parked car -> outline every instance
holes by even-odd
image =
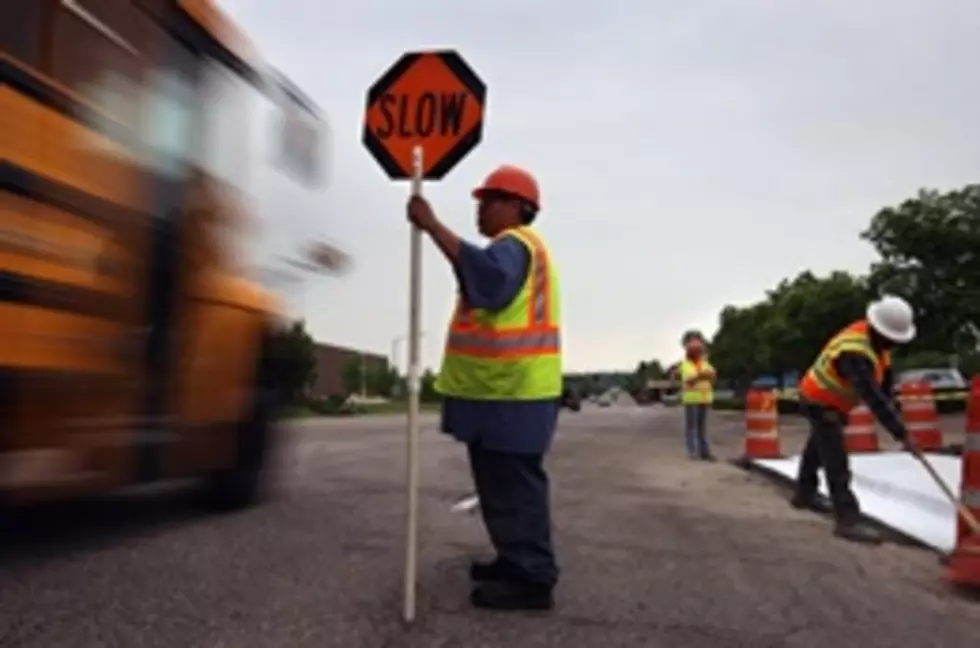
[[[966,390],[968,386],[967,382],[957,368],[917,368],[901,372],[896,381],[899,385],[914,382],[924,382],[930,385],[934,391],[955,391]]]

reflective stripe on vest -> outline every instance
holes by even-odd
[[[478,322],[473,310],[465,306],[461,299],[457,301],[456,312],[446,343],[446,353],[486,357],[522,357],[557,353],[560,345],[560,331],[550,324],[549,302],[550,298],[549,274],[550,266],[546,250],[536,235],[525,228],[509,230],[503,235],[519,236],[532,252],[531,261],[530,295],[528,301],[527,324],[516,328],[503,328]]]
[[[523,245],[529,256],[528,275],[510,304],[498,311],[469,308],[462,299],[458,300],[448,332],[443,362],[434,387],[438,392],[449,397],[473,400],[519,401],[532,400],[549,400],[560,396],[562,389],[562,370],[560,328],[559,278],[546,247],[532,230],[522,227],[506,231],[500,236],[511,236]]]
[[[883,378],[885,370],[890,363],[888,355],[879,356],[870,345],[867,322],[862,320],[850,325],[834,336],[823,349],[817,359],[805,375],[800,385],[800,396],[807,400],[848,411],[859,403],[859,396],[852,386],[836,374],[833,363],[841,353],[850,352],[861,354],[870,360],[874,368],[874,378],[880,384]]]

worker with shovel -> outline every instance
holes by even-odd
[[[857,542],[877,543],[882,540],[875,530],[861,523],[859,504],[850,487],[851,478],[844,431],[850,411],[863,401],[882,425],[895,439],[907,444],[907,431],[892,398],[891,350],[897,345],[909,343],[917,334],[912,309],[905,300],[894,296],[885,296],[867,306],[866,318],[855,322],[840,331],[828,342],[802,380],[799,387],[801,413],[810,422],[811,430],[801,459],[793,507],[833,513],[836,520],[834,532],[838,537]],[[828,511],[817,499],[818,469],[823,466],[832,504]]]
[[[551,609],[558,573],[552,544],[548,478],[543,463],[556,427],[562,386],[558,276],[549,251],[531,225],[540,210],[539,188],[534,178],[522,169],[505,165],[492,173],[472,194],[478,202],[478,229],[492,243],[482,249],[462,240],[437,219],[428,203],[419,196],[409,199],[408,219],[431,237],[455,270],[459,294],[447,337],[443,362],[435,387],[443,395],[442,430],[468,446],[469,461],[484,522],[497,555],[493,562],[471,564],[470,576],[477,584],[470,595],[474,606],[502,610]]]

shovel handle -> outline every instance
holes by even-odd
[[[920,449],[911,443],[907,443],[907,447],[909,450],[928,472],[934,481],[941,489],[949,500],[953,503],[959,514],[968,524],[974,534],[980,534],[980,522],[967,507],[960,502],[958,498]]]

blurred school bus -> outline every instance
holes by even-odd
[[[250,234],[244,189],[275,171],[296,181],[299,191],[315,189],[322,171],[320,113],[293,85],[264,64],[235,25],[207,0],[3,0],[0,10],[0,105],[2,162],[0,196],[0,504],[14,505],[110,490],[170,478],[203,477],[215,504],[245,506],[259,495],[279,404],[277,334],[280,318],[277,298],[244,275],[235,241]],[[271,132],[279,145],[275,167],[254,146],[257,132]],[[262,106],[280,111],[281,121],[256,119]]]

